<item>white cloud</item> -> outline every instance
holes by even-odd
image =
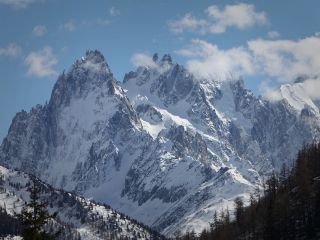
[[[169,22],[169,26],[170,30],[176,33],[181,33],[185,31],[200,33],[202,34],[207,33],[214,33],[216,34],[225,32],[227,28],[232,27],[242,30],[247,29],[254,26],[259,24],[264,25],[268,23],[268,21],[265,12],[257,12],[253,4],[240,3],[233,5],[226,5],[222,10],[216,5],[211,5],[205,10],[206,16],[202,19],[194,17],[191,13],[188,13],[178,20]]]
[[[75,23],[74,22],[70,20],[71,21],[65,22],[67,23],[62,24],[59,26],[59,30],[63,30],[66,31],[71,32],[75,31],[76,27]]]
[[[270,81],[262,81],[260,84],[259,89],[261,93],[262,93],[264,97],[271,101],[278,101],[282,99],[282,96],[278,88],[276,87],[271,87],[270,85]]]
[[[254,73],[254,69],[252,63],[252,57],[248,51],[242,47],[233,48],[225,50],[219,49],[218,46],[209,43],[205,41],[196,39],[197,40],[192,40],[191,45],[186,48],[176,51],[176,53],[182,56],[189,58],[185,66],[196,76],[200,78],[205,78],[214,79],[218,78],[222,80],[228,79],[231,75],[245,75]]]
[[[48,30],[47,30],[46,26],[42,25],[38,25],[34,27],[32,32],[33,32],[34,35],[38,37],[40,37],[46,34]]]
[[[1,48],[0,49],[0,56],[11,57],[17,57],[21,52],[21,47],[14,43],[10,43],[7,47]]]
[[[200,40],[192,40],[191,44],[175,52],[186,58],[186,66],[196,77],[224,80],[238,75],[249,76],[254,76],[258,79],[264,78],[272,80],[272,88],[268,82],[261,82],[260,91],[268,98],[272,100],[279,100],[281,96],[278,90],[275,90],[280,84],[287,83],[293,84],[296,79],[301,77],[309,78],[302,83],[299,83],[306,95],[313,99],[320,99],[320,37],[313,36],[297,40],[271,40],[257,39],[248,41],[247,45],[228,49],[221,49],[217,46],[208,42]]]
[[[0,4],[3,4],[11,6],[14,8],[18,9],[19,8],[25,8],[29,5],[33,3],[36,0],[0,0]]]
[[[136,67],[144,66],[147,67],[156,68],[157,66],[157,64],[155,63],[150,55],[143,53],[136,53],[132,56],[131,61],[132,65]]]
[[[280,33],[276,31],[269,31],[268,33],[268,37],[272,39],[280,37]]]
[[[227,27],[234,27],[238,29],[246,29],[252,27],[257,24],[266,24],[267,22],[266,14],[263,12],[256,12],[255,7],[253,4],[240,3],[235,5],[226,5],[224,9],[220,9],[218,6],[214,5],[208,7],[207,12],[208,16],[213,19],[213,23],[210,28],[210,31],[214,33],[220,33],[225,32]]]
[[[272,77],[275,77],[284,82],[289,82],[300,76],[320,76],[320,37],[313,36],[295,41],[291,40],[265,40],[261,39],[253,40],[248,42],[248,49],[254,57],[256,62],[255,63],[257,69]]]
[[[43,49],[37,52],[30,52],[25,59],[24,62],[28,67],[28,69],[27,74],[32,76],[41,77],[55,76],[58,73],[52,68],[58,63],[57,59],[53,53],[51,47],[44,47]]]
[[[113,5],[110,9],[110,11],[109,11],[111,16],[116,17],[114,16],[119,16],[120,15],[120,11],[115,7]]]
[[[308,79],[301,83],[302,86],[305,92],[310,98],[314,100],[319,99],[320,99],[320,77],[315,77],[317,78],[312,78]]]
[[[208,23],[206,20],[202,19],[198,19],[191,14],[192,13],[187,13],[180,19],[176,21],[169,22],[169,24],[170,30],[176,33],[181,33],[185,31],[189,31],[196,32],[203,34],[207,32]]]
[[[207,74],[212,73],[224,73],[229,71],[246,75],[252,75],[256,73],[264,74],[269,77],[274,77],[278,79],[282,82],[290,82],[301,76],[320,76],[320,37],[312,36],[297,41],[291,40],[271,40],[257,39],[248,41],[246,46],[236,47],[224,50],[220,49],[215,45],[205,41],[199,40],[192,40],[190,45],[177,51],[177,53],[187,58],[187,65],[193,69],[199,69],[198,72],[202,71]]]

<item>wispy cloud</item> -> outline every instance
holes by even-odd
[[[44,35],[48,32],[47,27],[44,25],[38,25],[34,27],[32,31],[32,32],[35,36],[40,37]]]
[[[72,32],[76,30],[76,25],[74,21],[71,20],[67,22],[62,24],[59,26],[59,30],[68,31],[68,32]]]
[[[209,26],[209,24],[207,20],[203,19],[199,19],[195,17],[190,13],[186,13],[181,19],[174,21],[169,22],[169,26],[170,30],[176,33],[183,33],[184,31],[188,31],[195,32],[203,34],[207,32],[208,32]]]
[[[121,15],[120,14],[119,8],[118,10],[116,7],[112,6],[109,11],[110,15],[114,17],[117,16]]]
[[[21,8],[25,8],[34,2],[36,1],[34,0],[0,0],[0,4],[3,4],[8,5],[12,7],[17,9]]]
[[[0,56],[9,57],[16,57],[20,55],[21,51],[20,45],[19,47],[18,45],[14,43],[10,43],[7,47],[0,48]]]
[[[205,11],[205,18],[198,18],[194,16],[190,13],[185,14],[182,18],[174,21],[169,22],[169,26],[170,30],[176,33],[182,33],[186,31],[198,33],[203,34],[207,33],[211,33],[215,34],[224,33],[227,29],[232,27],[240,30],[247,29],[254,26],[259,24],[264,25],[268,23],[268,21],[265,12],[257,12],[253,4],[240,3],[233,5],[227,5],[222,9],[216,5],[212,5],[208,7]]]
[[[280,33],[276,31],[269,31],[268,33],[268,37],[272,39],[280,37]]]
[[[79,29],[80,28],[84,27],[101,26],[106,27],[104,26],[108,26],[113,22],[109,19],[105,18],[96,18],[92,19],[83,19],[82,21],[78,22],[71,20],[60,25],[59,25],[58,29],[61,31],[73,32]]]
[[[107,26],[111,24],[111,21],[108,19],[103,19],[99,18],[95,21],[97,25],[103,26]]]
[[[48,47],[44,47],[42,50],[35,52],[30,52],[24,60],[24,62],[28,67],[27,75],[38,77],[43,77],[56,76],[57,74],[53,67],[59,62],[53,53],[52,48],[47,46]]]

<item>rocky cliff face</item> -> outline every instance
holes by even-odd
[[[283,100],[274,103],[256,97],[246,89],[241,79],[233,79],[223,82],[196,78],[182,66],[174,63],[169,55],[165,55],[161,60],[154,56],[154,67],[141,67],[125,76],[123,83],[116,82],[101,52],[95,51],[88,51],[85,57],[75,62],[68,72],[62,74],[55,84],[49,103],[44,106],[37,106],[29,112],[20,112],[14,118],[8,134],[0,147],[0,162],[10,167],[34,173],[43,180],[58,187],[73,191],[106,203],[169,235],[178,229],[183,231],[192,228],[200,231],[212,217],[214,210],[228,206],[232,209],[232,200],[237,196],[248,197],[249,192],[261,185],[261,179],[274,169],[279,170],[283,163],[289,164],[302,144],[319,138],[319,109],[310,104],[310,100],[304,102],[302,109],[293,104],[288,95],[283,94]]]

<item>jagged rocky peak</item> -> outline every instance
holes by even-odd
[[[136,85],[140,86],[147,82],[151,79],[155,79],[161,75],[166,73],[170,71],[173,67],[177,65],[180,66],[177,64],[173,64],[172,57],[168,54],[164,54],[162,58],[160,60],[158,53],[154,53],[152,59],[154,64],[144,65],[139,66],[135,71],[130,71],[129,73],[125,74],[123,81],[124,84],[128,82],[129,81],[134,81]]]
[[[164,54],[162,58],[160,59],[162,60],[159,60],[159,56],[158,53],[154,53],[152,58],[154,62],[158,64],[160,66],[167,64],[169,65],[173,65],[173,63],[172,58],[170,54]]]
[[[87,50],[84,56],[76,60],[74,64],[73,65],[74,67],[78,67],[82,65],[84,65],[89,62],[92,64],[100,65],[102,68],[106,68],[106,70],[110,71],[109,67],[107,63],[103,54],[98,50]],[[89,65],[86,66],[90,67]]]
[[[86,53],[86,60],[89,60],[93,62],[98,63],[105,62],[105,59],[102,53],[98,50],[87,50]]]
[[[75,62],[68,71],[67,73],[63,72],[59,77],[53,89],[51,98],[50,103],[59,106],[64,103],[68,105],[72,97],[86,97],[89,92],[96,89],[108,89],[109,94],[113,94],[115,91],[116,80],[115,80],[111,71],[103,55],[100,51],[96,50],[88,50],[85,56],[75,61]]]
[[[159,60],[159,56],[158,53],[154,53],[152,59],[154,62],[161,65],[162,64],[167,63],[171,65],[172,63],[172,58],[170,54],[164,54],[162,58],[160,59],[162,60]]]
[[[194,75],[181,65],[173,62],[171,57],[169,54],[165,54],[161,59],[156,52],[152,57],[154,64],[148,67],[144,66],[138,67],[136,71],[133,71],[125,75],[123,83],[124,88],[128,90],[129,97],[132,95],[141,94],[142,90],[138,88],[142,87],[147,90],[149,94],[156,95],[162,100],[164,101],[166,105],[177,103],[179,100],[184,99],[198,82],[199,81],[195,79]]]
[[[164,55],[161,60],[161,63],[165,63],[172,64],[172,59],[170,54],[164,54]]]
[[[110,102],[114,103],[115,111],[118,107],[126,117],[120,115],[119,119],[124,119],[127,121],[133,120],[134,123],[139,123],[138,119],[122,89],[118,84],[111,71],[102,53],[97,50],[88,50],[85,56],[75,62],[67,73],[62,73],[55,84],[50,101],[49,107],[54,110],[60,107],[69,106],[72,101],[77,100],[81,100],[86,105],[82,107],[81,112],[85,109],[87,114],[94,112],[92,119],[94,119],[98,113],[103,114],[113,114],[109,111],[105,112],[101,109],[106,109]],[[132,118],[127,119],[128,115]],[[112,97],[108,100],[106,97]],[[118,125],[121,122],[117,122]]]
[[[104,75],[111,75],[112,77],[112,73],[107,62],[105,58],[101,52],[97,50],[87,50],[85,56],[81,57],[82,58],[77,59],[71,67],[67,74],[72,75],[82,74],[85,73],[89,75],[97,74]],[[91,78],[91,80],[96,80],[95,78]]]
[[[236,78],[229,81],[230,86],[233,93],[234,99],[235,109],[236,111],[240,111],[242,109],[248,108],[251,104],[252,106],[253,101],[257,101],[258,99],[254,97],[253,92],[245,88],[244,80],[240,77],[241,78]]]
[[[158,53],[154,53],[153,58],[152,58],[154,62],[157,62],[159,58]]]

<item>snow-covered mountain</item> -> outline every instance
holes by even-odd
[[[47,231],[53,233],[60,229],[59,239],[93,239],[97,240],[102,239],[162,239],[160,235],[146,227],[105,205],[100,205],[93,201],[64,191],[55,189],[48,185],[36,179],[42,190],[40,197],[41,201],[48,203],[48,211],[51,213],[57,213],[57,217],[46,224]],[[30,193],[26,190],[30,184],[30,175],[24,173],[19,171],[10,170],[4,167],[0,166],[0,174],[1,178],[0,185],[0,192],[1,198],[0,203],[0,207],[6,210],[7,213],[13,216],[20,213],[25,204],[30,201]]]
[[[224,82],[204,79],[197,79],[183,66],[173,63],[169,54],[160,59],[155,54],[153,67],[140,67],[135,71],[126,74],[123,83],[117,82],[100,51],[88,51],[84,57],[76,61],[68,71],[60,75],[54,87],[49,103],[43,106],[38,105],[28,113],[24,111],[17,114],[13,120],[8,133],[0,148],[0,162],[7,166],[36,174],[42,180],[54,186],[79,193],[105,203],[159,230],[168,236],[179,230],[185,231],[192,228],[198,231],[207,226],[215,210],[227,206],[232,210],[234,197],[242,196],[246,199],[249,193],[261,185],[262,178],[268,175],[273,169],[279,170],[284,163],[290,164],[296,153],[304,143],[319,139],[320,123],[319,108],[312,102],[299,100],[300,92],[291,86],[290,95],[283,93],[283,99],[277,102],[271,102],[255,96],[245,88],[242,79],[230,79]],[[302,104],[300,109],[292,105],[291,97]]]

